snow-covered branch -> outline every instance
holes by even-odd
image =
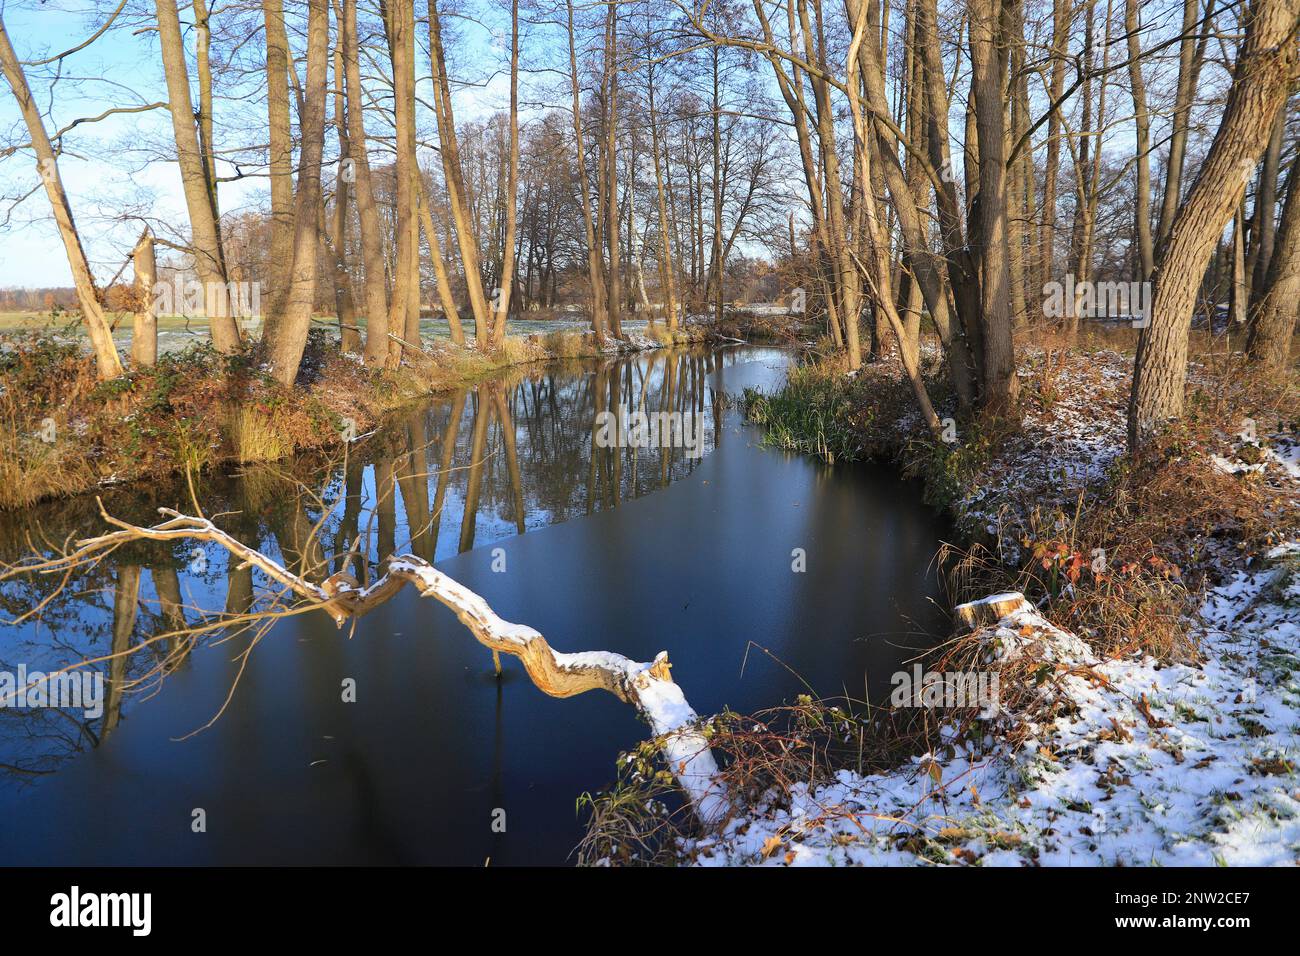
[[[635,662],[619,654],[602,651],[571,653],[556,652],[536,629],[501,619],[481,596],[418,557],[408,554],[388,559],[385,573],[364,588],[347,572],[336,573],[318,584],[294,573],[261,552],[238,541],[206,518],[186,515],[170,509],[158,509],[165,519],[154,526],[136,526],[111,516],[100,505],[103,519],[118,530],[81,540],[56,557],[22,563],[7,568],[0,579],[20,573],[68,574],[126,543],[139,540],[202,540],[217,543],[245,565],[258,568],[277,584],[329,614],[339,625],[382,604],[407,584],[415,585],[422,597],[432,597],[451,609],[479,642],[496,653],[505,653],[519,658],[533,683],[548,696],[565,697],[600,688],[637,708],[647,718],[670,768],[703,825],[712,827],[724,820],[730,805],[708,742],[695,726],[697,716],[671,677],[666,651],[649,663]]]

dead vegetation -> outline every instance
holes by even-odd
[[[432,393],[470,383],[504,369],[556,358],[580,358],[602,354],[592,336],[566,330],[541,336],[507,337],[495,355],[438,342],[396,370],[374,369],[339,351],[319,329],[311,335],[296,384],[283,386],[261,366],[256,350],[224,356],[206,344],[161,356],[153,367],[135,368],[112,380],[98,381],[94,361],[78,341],[47,335],[10,337],[0,352],[0,509],[16,508],[106,485],[235,463],[272,461],[300,451],[337,445],[345,435],[368,432],[396,409]],[[703,333],[679,330],[677,338],[686,341]]]

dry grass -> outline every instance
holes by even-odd
[[[277,421],[274,413],[269,414],[257,405],[240,405],[226,407],[225,429],[233,460],[241,463],[271,461],[284,457],[296,450],[294,444]]]
[[[253,352],[227,358],[203,346],[163,356],[153,368],[131,370],[118,380],[98,382],[93,362],[76,340],[27,335],[13,337],[0,355],[0,509],[25,506],[43,499],[81,493],[104,481],[126,481],[212,467],[225,462],[272,461],[303,450],[336,444],[349,419],[362,434],[398,409],[438,391],[468,385],[491,374],[544,360],[597,354],[590,337],[568,330],[541,337],[509,336],[495,355],[439,342],[394,371],[372,369],[340,354],[322,333],[312,332],[297,385],[287,389],[266,376]],[[49,443],[38,439],[47,418],[55,422],[55,440]]]

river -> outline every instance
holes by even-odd
[[[834,466],[768,448],[724,396],[781,383],[790,356],[781,350],[746,346],[650,352],[615,360],[557,363],[516,371],[418,406],[354,445],[347,461],[315,457],[203,478],[195,489],[203,510],[246,542],[320,577],[346,566],[362,577],[387,553],[414,551],[487,598],[500,616],[538,628],[558,650],[611,650],[641,661],[667,650],[675,678],[698,713],[758,710],[805,692],[882,700],[891,674],[946,630],[931,562],[947,524],[922,502],[919,487],[875,466]],[[265,607],[267,582],[214,548],[136,544],[118,551],[76,579],[25,624],[0,628],[0,672],[48,670],[130,648],[137,652],[100,665],[108,680],[103,714],[12,706],[0,709],[0,864],[563,864],[583,833],[575,799],[614,780],[616,754],[646,736],[632,708],[601,692],[554,700],[536,690],[513,658],[497,679],[490,656],[443,607],[408,590],[342,631],[320,612],[289,616],[266,628],[223,633],[217,615]],[[683,448],[593,448],[597,412],[622,406],[694,412],[704,423],[700,458]],[[93,499],[82,497],[0,516],[0,552],[13,562],[31,546],[103,531]],[[106,492],[110,513],[147,522],[159,504],[192,511],[183,481]],[[9,619],[51,596],[56,581],[11,581],[0,592]],[[152,639],[175,625],[213,625],[194,642]]]

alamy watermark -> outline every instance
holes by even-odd
[[[93,719],[102,716],[104,700],[104,676],[102,672],[82,669],[52,673],[28,671],[25,664],[20,664],[16,672],[0,670],[0,709],[53,708],[82,710],[86,718]]]
[[[918,663],[909,671],[897,671],[891,677],[892,690],[890,700],[892,706],[902,708],[979,708],[982,717],[993,717],[999,712],[999,677],[996,671],[927,671]]]
[[[227,283],[215,282],[203,282],[196,279],[185,279],[177,272],[171,282],[163,281],[153,285],[151,309],[154,316],[179,315],[231,316],[237,318],[256,318],[261,316],[261,282],[232,281]]]
[[[704,418],[697,413],[676,411],[660,412],[630,411],[626,405],[620,405],[617,412],[605,410],[597,413],[595,422],[597,430],[594,440],[596,447],[605,448],[671,448],[684,448],[688,457],[699,458],[703,456],[704,434]]]
[[[1074,274],[1066,274],[1064,282],[1049,281],[1043,285],[1043,315],[1049,318],[1093,318],[1128,319],[1134,328],[1145,328],[1150,324],[1151,308],[1151,283],[1138,281],[1096,282],[1088,280],[1076,281]]]

